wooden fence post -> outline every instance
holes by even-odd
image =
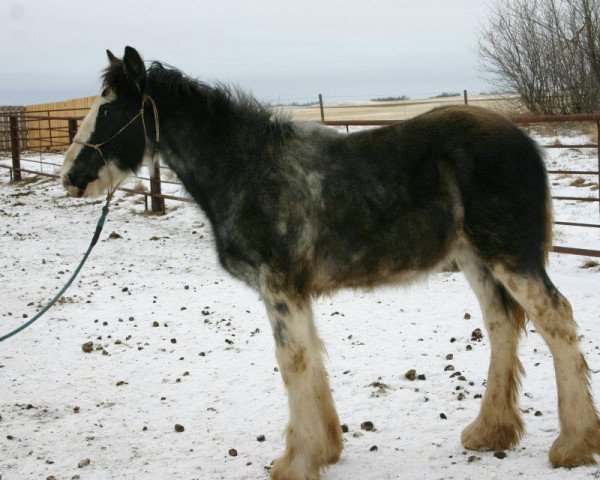
[[[69,142],[71,145],[74,141],[74,138],[77,132],[77,119],[75,118],[69,118],[68,121],[68,128]]]
[[[161,188],[160,165],[160,161],[156,159],[154,166],[151,170],[150,179],[151,207],[153,213],[165,213],[165,203],[164,198],[161,197]]]
[[[17,116],[10,116],[10,136],[11,144],[12,160],[12,164],[13,180],[18,181],[22,179],[21,171],[20,156],[20,147],[19,128],[19,124]]]
[[[463,92],[464,100],[464,104],[467,105],[468,105],[468,101],[467,90],[464,90]]]

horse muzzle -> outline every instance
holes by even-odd
[[[61,181],[62,185],[67,191],[68,195],[75,198],[81,198],[84,194],[84,190],[83,190],[76,186],[71,184],[67,174],[63,174],[61,177]]]

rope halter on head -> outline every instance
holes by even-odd
[[[101,147],[116,138],[130,126],[139,117],[141,117],[144,135],[144,141],[147,146],[148,136],[144,113],[146,102],[150,102],[152,106],[155,126],[155,140],[151,158],[154,163],[156,160],[156,156],[159,150],[160,144],[160,135],[158,110],[154,100],[149,94],[144,94],[142,98],[142,103],[139,112],[134,116],[121,128],[113,135],[109,138],[99,143],[89,143],[74,139],[72,142],[92,148],[99,153],[107,169],[111,187],[106,195],[109,201],[118,187],[113,180],[108,163],[102,151]]]

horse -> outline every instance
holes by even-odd
[[[515,447],[525,431],[517,400],[522,367],[518,357],[518,342],[528,317],[552,352],[557,383],[560,432],[548,453],[553,467],[570,467],[595,463],[594,453],[600,453],[600,423],[590,390],[588,365],[581,351],[571,305],[550,281],[545,269],[551,244],[552,210],[547,175],[540,150],[532,139],[502,115],[475,106],[439,107],[412,119],[385,127],[345,134],[316,123],[299,122],[258,102],[254,97],[227,85],[202,83],[165,64],[154,62],[147,67],[137,51],[127,46],[121,60],[107,50],[109,64],[103,75],[103,87],[65,156],[61,179],[71,197],[94,197],[114,188],[158,152],[208,217],[214,234],[219,261],[226,271],[260,293],[272,328],[277,361],[288,396],[289,414],[284,454],[274,462],[271,473],[273,480],[318,480],[324,468],[338,461],[343,449],[342,433],[323,361],[324,347],[315,327],[311,299],[344,288],[365,288],[409,282],[455,261],[478,298],[492,349],[486,389],[477,418],[462,431],[461,440],[466,449],[498,451]]]

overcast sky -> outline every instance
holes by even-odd
[[[322,92],[326,100],[357,99],[406,94],[412,97],[427,97],[446,91],[468,90],[475,93],[488,88],[477,67],[475,48],[478,27],[485,17],[488,2],[469,0],[255,0],[117,0],[2,0],[0,6],[0,105],[38,103],[98,94],[99,74],[107,63],[105,49],[109,48],[120,57],[126,44],[135,47],[146,60],[160,60],[178,67],[193,77],[236,83],[262,100],[271,102],[310,101]]]

